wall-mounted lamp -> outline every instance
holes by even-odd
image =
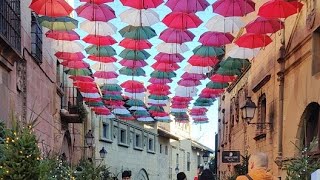
[[[247,99],[244,105],[240,108],[242,112],[242,118],[245,119],[248,124],[254,124],[258,125],[267,124],[271,125],[273,123],[266,123],[268,122],[260,123],[253,123],[249,122],[254,118],[256,108],[257,108],[256,104],[251,100],[251,97],[247,97]]]
[[[86,144],[87,144],[89,148],[93,146],[94,138],[93,134],[91,130],[89,130],[85,136],[85,138]]]

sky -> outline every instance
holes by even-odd
[[[218,103],[219,102],[215,101],[213,106],[210,107],[207,113],[209,119],[209,123],[205,124],[199,125],[192,124],[192,138],[197,141],[214,150],[214,136],[217,131],[218,107]],[[204,11],[195,13],[204,22],[197,28],[189,29],[196,36],[192,42],[187,42],[186,44],[190,50],[182,54],[185,58],[184,62],[179,63],[180,69],[176,71],[178,77],[173,78],[173,82],[170,84],[171,88],[172,96],[175,94],[174,90],[177,85],[177,82],[181,79],[181,75],[184,73],[183,68],[188,64],[187,61],[192,54],[193,56],[192,50],[200,44],[198,41],[200,35],[207,31],[207,30],[204,26],[209,19],[215,15],[212,11],[212,6],[210,6]],[[143,81],[145,86],[149,85],[148,81],[150,77],[150,73],[154,70],[150,67],[155,61],[153,58],[158,52],[155,47],[163,41],[156,37],[149,40],[153,46],[151,49],[145,50],[152,56],[146,61],[149,65],[143,68],[146,72],[147,77],[139,77],[139,81]],[[128,25],[128,24],[121,22],[119,15],[129,7],[121,5],[123,4],[119,0],[113,0],[115,1],[107,4],[114,9],[117,18],[110,20],[109,22],[116,26],[119,30]],[[154,9],[159,15],[161,21],[162,19],[172,11],[169,8],[163,4]],[[167,27],[161,22],[160,22],[152,26],[153,29],[155,29],[158,35]],[[198,94],[203,89],[209,80],[208,79],[201,82],[203,84],[197,87],[199,89]],[[118,78],[119,82],[121,83],[130,78],[124,75],[120,75]],[[116,44],[112,47],[114,47],[118,55],[124,49]],[[119,42],[124,38],[118,33],[112,36]],[[86,34],[84,31],[78,30],[76,31],[81,35],[82,39]],[[82,4],[78,0],[74,0],[75,8]],[[216,0],[207,0],[210,5]],[[85,19],[77,17],[80,22]],[[122,59],[118,56],[114,56],[119,60]],[[120,63],[115,65],[121,68]]]

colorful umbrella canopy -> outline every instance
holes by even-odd
[[[163,3],[163,0],[134,0],[136,1],[128,0],[120,0],[123,5],[131,7],[138,9],[157,8],[156,7]]]
[[[84,2],[97,4],[101,4],[115,1],[113,0],[80,0],[80,2]]]
[[[270,0],[262,5],[259,9],[258,15],[259,15],[266,18],[286,18],[294,14],[298,13],[301,9],[302,5],[301,3],[296,1],[290,2],[283,0]]]
[[[172,12],[167,15],[166,15],[162,21],[164,24],[170,28],[178,29],[182,29],[197,28],[202,22],[202,20],[193,13],[174,12]]]
[[[65,70],[65,71],[68,75],[79,76],[90,76],[92,74],[89,69],[68,69],[70,70]]]
[[[147,65],[149,65],[143,60],[130,60],[124,59],[119,62],[122,66],[124,66],[130,68],[136,68],[143,67]]]
[[[224,60],[219,63],[220,67],[228,69],[244,69],[250,65],[250,63],[247,59],[243,59],[235,58],[228,57],[228,58]]]
[[[186,72],[180,77],[183,79],[198,80],[202,80],[206,79],[206,76],[204,74],[192,73]]]
[[[162,96],[152,95],[147,96],[151,99],[156,100],[167,100],[170,98],[167,96]]]
[[[85,31],[89,34],[103,36],[108,36],[117,33],[117,28],[112,24],[110,22],[94,21],[85,20],[80,24],[80,28]]]
[[[153,58],[159,62],[170,63],[176,62],[180,62],[185,58],[180,54],[170,54],[159,52],[161,53],[159,53]]]
[[[114,10],[112,8],[105,4],[100,4],[86,3],[82,5],[81,5],[77,8],[75,10],[79,17],[82,17],[88,20],[93,21],[102,21],[106,22],[116,17],[115,14]]]
[[[144,70],[141,68],[137,68],[133,69],[126,67],[122,67],[119,71],[119,73],[124,75],[131,76],[144,76],[146,75]]]
[[[78,24],[78,21],[72,18],[67,16],[68,17],[62,17],[54,18],[47,16],[40,16],[42,17],[38,17],[37,19],[40,25],[49,29],[54,30],[71,30],[77,28]]]
[[[171,72],[176,70],[180,68],[179,67],[176,63],[161,63],[157,62],[155,63],[151,66],[151,67],[156,70],[164,72]]]
[[[119,75],[115,72],[98,71],[96,71],[93,75],[93,77],[105,79],[110,79],[119,77],[117,76]]]
[[[147,88],[147,89],[152,91],[152,90],[156,91],[154,90],[165,91],[166,91],[170,89],[170,86],[165,84],[150,84],[152,85],[148,85]]]
[[[85,58],[85,57],[82,52],[68,53],[70,52],[56,52],[55,55],[58,59],[60,59],[68,61],[74,61],[78,60],[79,61]]]
[[[160,21],[159,16],[156,12],[150,9],[144,9],[140,10],[132,8],[129,9],[125,11],[120,14],[121,21],[130,25],[137,26],[151,26],[159,22]]]
[[[253,1],[249,0],[218,0],[212,4],[213,10],[213,12],[221,15],[225,17],[244,16],[247,14],[252,12],[255,11],[255,4]]]
[[[234,46],[233,49],[231,49],[228,53],[229,56],[233,58],[247,59],[251,59],[253,58],[259,53],[260,49],[261,48],[255,48],[253,49],[240,47],[238,46]]]
[[[185,29],[186,30],[178,29],[168,28],[161,32],[161,33],[159,37],[162,40],[167,43],[178,43],[180,44],[185,42],[192,41],[194,39],[195,35],[190,31]]]
[[[222,83],[214,82],[210,81],[212,82],[207,83],[206,87],[212,89],[223,89],[228,87],[230,85],[227,83]]]
[[[152,46],[152,44],[147,40],[137,40],[126,38],[122,40],[119,44],[121,46],[127,49],[136,50],[150,49]]]
[[[104,57],[101,56],[89,55],[88,58],[90,60],[100,62],[108,63],[112,62],[116,62],[118,60],[114,57],[113,57],[103,56]]]
[[[160,52],[166,53],[170,54],[183,53],[189,50],[189,49],[185,44],[169,43],[161,42],[163,43],[158,44],[156,47],[156,49]]]
[[[211,71],[212,69],[212,67],[205,67],[197,66],[193,66],[189,64],[186,66],[185,66],[184,70],[189,73],[198,74],[205,74]]]
[[[148,59],[150,56],[150,54],[144,50],[135,50],[125,49],[118,55],[121,57],[125,59],[137,60],[141,60]]]
[[[245,26],[248,33],[262,34],[273,33],[277,32],[279,30],[284,28],[284,23],[278,19],[273,19],[275,18],[269,19],[271,18],[258,17],[258,18],[253,21],[252,21]]]
[[[84,62],[85,61],[65,61],[61,63],[62,65],[67,67],[70,68],[77,69],[88,68],[90,65],[89,64]]]
[[[198,80],[186,80],[182,79],[178,81],[178,85],[185,86],[186,87],[197,86],[201,84],[202,83]]]
[[[54,42],[52,48],[56,50],[57,51],[67,52],[74,53],[83,51],[84,47],[83,45],[76,41],[68,41],[58,40]]]
[[[134,89],[136,88],[141,89],[139,88],[144,88],[144,87],[143,83],[138,81],[133,80],[129,80],[127,81],[126,81],[120,85],[122,88]]]
[[[209,3],[205,0],[190,0],[186,1],[174,0],[169,0],[164,4],[167,6],[174,12],[178,12],[193,13],[200,11],[204,11],[209,5]]]
[[[192,55],[188,61],[191,65],[196,66],[200,66],[204,67],[209,66],[215,66],[218,62],[219,60],[215,57],[206,57],[197,55],[193,55],[193,57]]]
[[[255,48],[264,47],[271,43],[272,41],[270,37],[268,35],[264,34],[258,34],[246,33],[238,38],[235,42],[239,47],[251,48],[251,49]]]
[[[95,88],[98,86],[93,82],[88,82],[77,81],[73,82],[73,85],[80,88]]]
[[[101,56],[112,56],[116,55],[116,51],[112,48],[114,47],[108,46],[100,46],[92,45],[85,48],[86,53],[92,55],[100,57]]]
[[[56,30],[50,30],[45,33],[46,37],[57,40],[65,40],[67,41],[80,40],[80,37],[75,31],[71,30],[67,31],[61,30],[60,31]]]
[[[149,39],[156,36],[157,35],[155,31],[155,30],[148,26],[133,26],[129,25],[121,29],[119,32],[120,33],[122,37],[133,39],[139,40],[142,39]]]
[[[166,79],[176,77],[176,73],[174,72],[167,72],[155,71],[151,73],[150,76],[156,78],[162,79]]]
[[[223,75],[217,74],[215,74],[211,76],[210,79],[210,80],[214,82],[227,83],[232,82],[237,78],[234,76]]]
[[[82,97],[87,98],[100,98],[101,97],[99,93],[87,93],[81,92]]]
[[[124,95],[128,97],[129,98],[135,99],[139,99],[143,100],[145,97],[145,92],[141,93],[134,93],[124,92]]]
[[[92,35],[90,34],[83,38],[83,41],[87,43],[99,46],[113,45],[114,44],[117,42],[112,36],[108,36]]]
[[[242,22],[240,17],[224,17],[220,15],[217,15],[213,17],[206,23],[205,27],[210,31],[221,32],[235,32],[240,30],[245,24]]]
[[[173,82],[172,81],[172,80],[168,78],[169,79],[163,78],[159,79],[157,78],[151,77],[149,80],[150,83],[157,84],[165,84]]]
[[[196,47],[193,51],[194,55],[205,56],[217,56],[224,55],[224,53],[225,53],[223,48],[222,48],[207,46],[200,45]]]
[[[36,13],[39,15],[42,15],[52,17],[57,17],[68,16],[73,10],[73,8],[64,0],[32,0],[32,1],[29,7],[31,9]]]
[[[103,84],[105,85],[101,86],[101,90],[108,91],[120,91],[123,89],[117,84]]]
[[[126,104],[130,106],[145,106],[144,102],[141,100],[135,99],[131,99],[127,101]]]
[[[90,67],[94,70],[99,71],[117,71],[118,69],[118,67],[113,64],[115,63],[101,63],[99,62],[94,64]]]
[[[74,81],[91,82],[95,81],[94,80],[92,77],[88,76],[70,76],[69,78],[73,80]]]
[[[233,43],[232,42],[234,38],[230,33],[212,32],[206,32],[200,36],[199,41],[201,43],[206,46],[217,46],[215,47],[225,46],[227,44]]]
[[[240,75],[241,73],[242,72],[238,69],[226,69],[221,67],[215,72],[218,74],[225,75],[229,75],[231,76],[236,75]]]

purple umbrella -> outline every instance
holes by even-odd
[[[195,80],[203,80],[207,77],[203,74],[198,74],[185,72],[185,73],[180,77],[184,79]]]
[[[205,0],[189,0],[185,1],[179,0],[169,0],[164,4],[167,6],[174,12],[178,12],[193,13],[200,11],[204,11],[209,5],[209,3]]]
[[[216,2],[212,4],[213,8],[213,12],[214,12],[221,15],[225,17],[240,16],[245,16],[245,15],[254,11],[255,11],[255,4],[253,1],[249,0],[217,0]]]
[[[185,86],[186,87],[197,86],[201,84],[202,83],[198,80],[183,79],[182,79],[178,81],[178,85]]]
[[[200,36],[199,41],[201,43],[206,46],[213,46],[217,47],[224,46],[224,45],[232,43],[232,42],[234,38],[230,33],[214,32],[206,32]]]
[[[150,83],[157,84],[165,84],[170,83],[173,81],[170,79],[160,79],[151,77],[149,80]]]
[[[273,33],[277,32],[279,30],[284,28],[284,24],[281,20],[274,18],[270,18],[258,17],[258,18],[253,21],[252,21],[245,26],[248,33],[262,34]]]
[[[178,43],[180,44],[186,42],[191,41],[193,40],[195,36],[191,31],[187,30],[182,30],[170,28],[169,28],[160,33],[162,34],[160,34],[159,38],[162,40],[167,43]]]

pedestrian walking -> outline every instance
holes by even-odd
[[[126,171],[128,170],[122,172],[122,180],[131,180],[131,171]]]
[[[200,175],[201,175],[204,167],[201,165],[199,165],[197,169],[197,174],[194,178],[194,180],[199,180]]]
[[[268,162],[268,158],[267,154],[260,152],[250,156],[248,167],[248,171],[249,173],[245,175],[237,177],[237,179],[235,180],[271,180],[273,179],[272,175],[268,172],[267,173]]]
[[[184,172],[179,172],[177,175],[177,180],[187,180],[187,178]]]
[[[203,170],[203,171],[200,176],[199,180],[215,180],[214,176],[212,172],[213,171],[208,170],[210,169],[207,169]]]

